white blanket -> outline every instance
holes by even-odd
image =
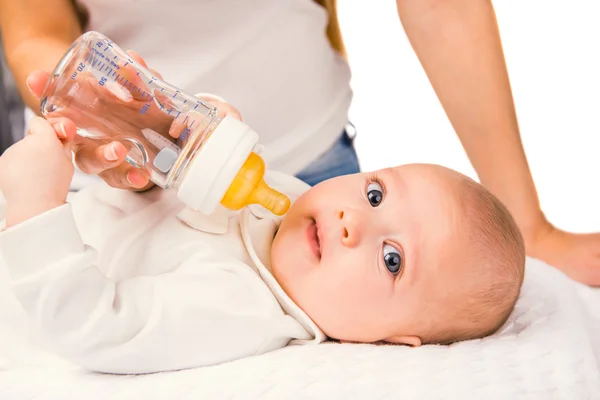
[[[258,357],[207,368],[142,376],[116,376],[91,373],[65,363],[38,348],[36,340],[7,294],[5,277],[0,274],[0,346],[0,399],[249,399],[257,398],[274,399],[298,398],[331,399],[559,399],[600,399],[600,291],[574,283],[556,270],[534,260],[528,260],[526,278],[521,297],[514,312],[503,329],[492,337],[446,346],[425,346],[418,348],[390,346],[326,344],[313,347],[291,347]]]

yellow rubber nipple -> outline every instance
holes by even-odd
[[[221,201],[222,205],[232,210],[238,210],[251,204],[259,204],[274,214],[278,216],[284,215],[288,210],[290,206],[290,201],[288,197],[268,186],[263,179],[265,170],[265,165],[263,159],[255,153],[252,152],[239,171]]]

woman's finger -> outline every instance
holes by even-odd
[[[161,74],[154,69],[150,68],[146,63],[142,56],[134,50],[128,50],[127,52],[133,60],[137,62],[147,69],[156,77],[162,80],[163,78]]]
[[[77,132],[77,128],[75,124],[71,119],[64,117],[54,117],[52,118],[48,118],[47,120],[54,128],[57,135],[64,143],[71,142],[75,139]]]
[[[96,146],[93,144],[83,145],[75,150],[75,161],[77,165],[83,172],[88,174],[97,175],[104,171],[112,169],[121,164],[126,163],[125,158],[128,152],[127,148],[122,144],[118,142],[112,142],[106,145]]]
[[[127,163],[124,163],[114,168],[100,172],[98,175],[110,186],[115,188],[129,190],[134,189],[141,190],[149,188],[152,184],[142,170],[133,167]]]
[[[132,50],[128,50],[127,52],[131,58],[143,66],[143,67],[148,68],[148,67],[145,61],[136,51]]]
[[[50,77],[49,73],[45,71],[38,71],[33,72],[27,77],[26,84],[32,94],[38,98],[42,96],[43,91]]]
[[[243,120],[240,112],[233,106],[221,97],[212,94],[204,93],[194,95],[203,101],[217,108],[221,117],[229,116],[241,121]]]

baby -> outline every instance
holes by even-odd
[[[144,373],[207,366],[268,352],[292,344],[318,344],[329,338],[346,342],[407,344],[444,344],[491,335],[505,322],[518,297],[524,274],[524,245],[518,230],[507,209],[481,185],[454,171],[436,165],[410,165],[332,179],[310,188],[295,178],[270,171],[267,183],[290,196],[294,203],[283,220],[254,205],[236,214],[219,210],[209,217],[185,208],[171,191],[155,189],[142,193],[125,192],[102,184],[80,192],[65,202],[73,169],[70,152],[75,132],[74,124],[67,119],[51,121],[33,119],[28,136],[0,156],[0,188],[7,201],[6,227],[0,235],[0,267],[9,269],[15,296],[56,354],[84,367],[110,373]]]

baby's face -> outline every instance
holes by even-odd
[[[407,165],[370,174],[356,174],[328,180],[312,188],[295,202],[280,226],[272,247],[273,274],[286,292],[329,337],[347,341],[367,342],[386,341],[394,343],[420,344],[421,328],[428,319],[444,310],[444,304],[439,304],[444,292],[461,282],[460,260],[464,252],[466,232],[460,229],[462,210],[458,201],[457,190],[461,176],[455,172],[435,165]],[[444,260],[453,260],[446,266]]]

